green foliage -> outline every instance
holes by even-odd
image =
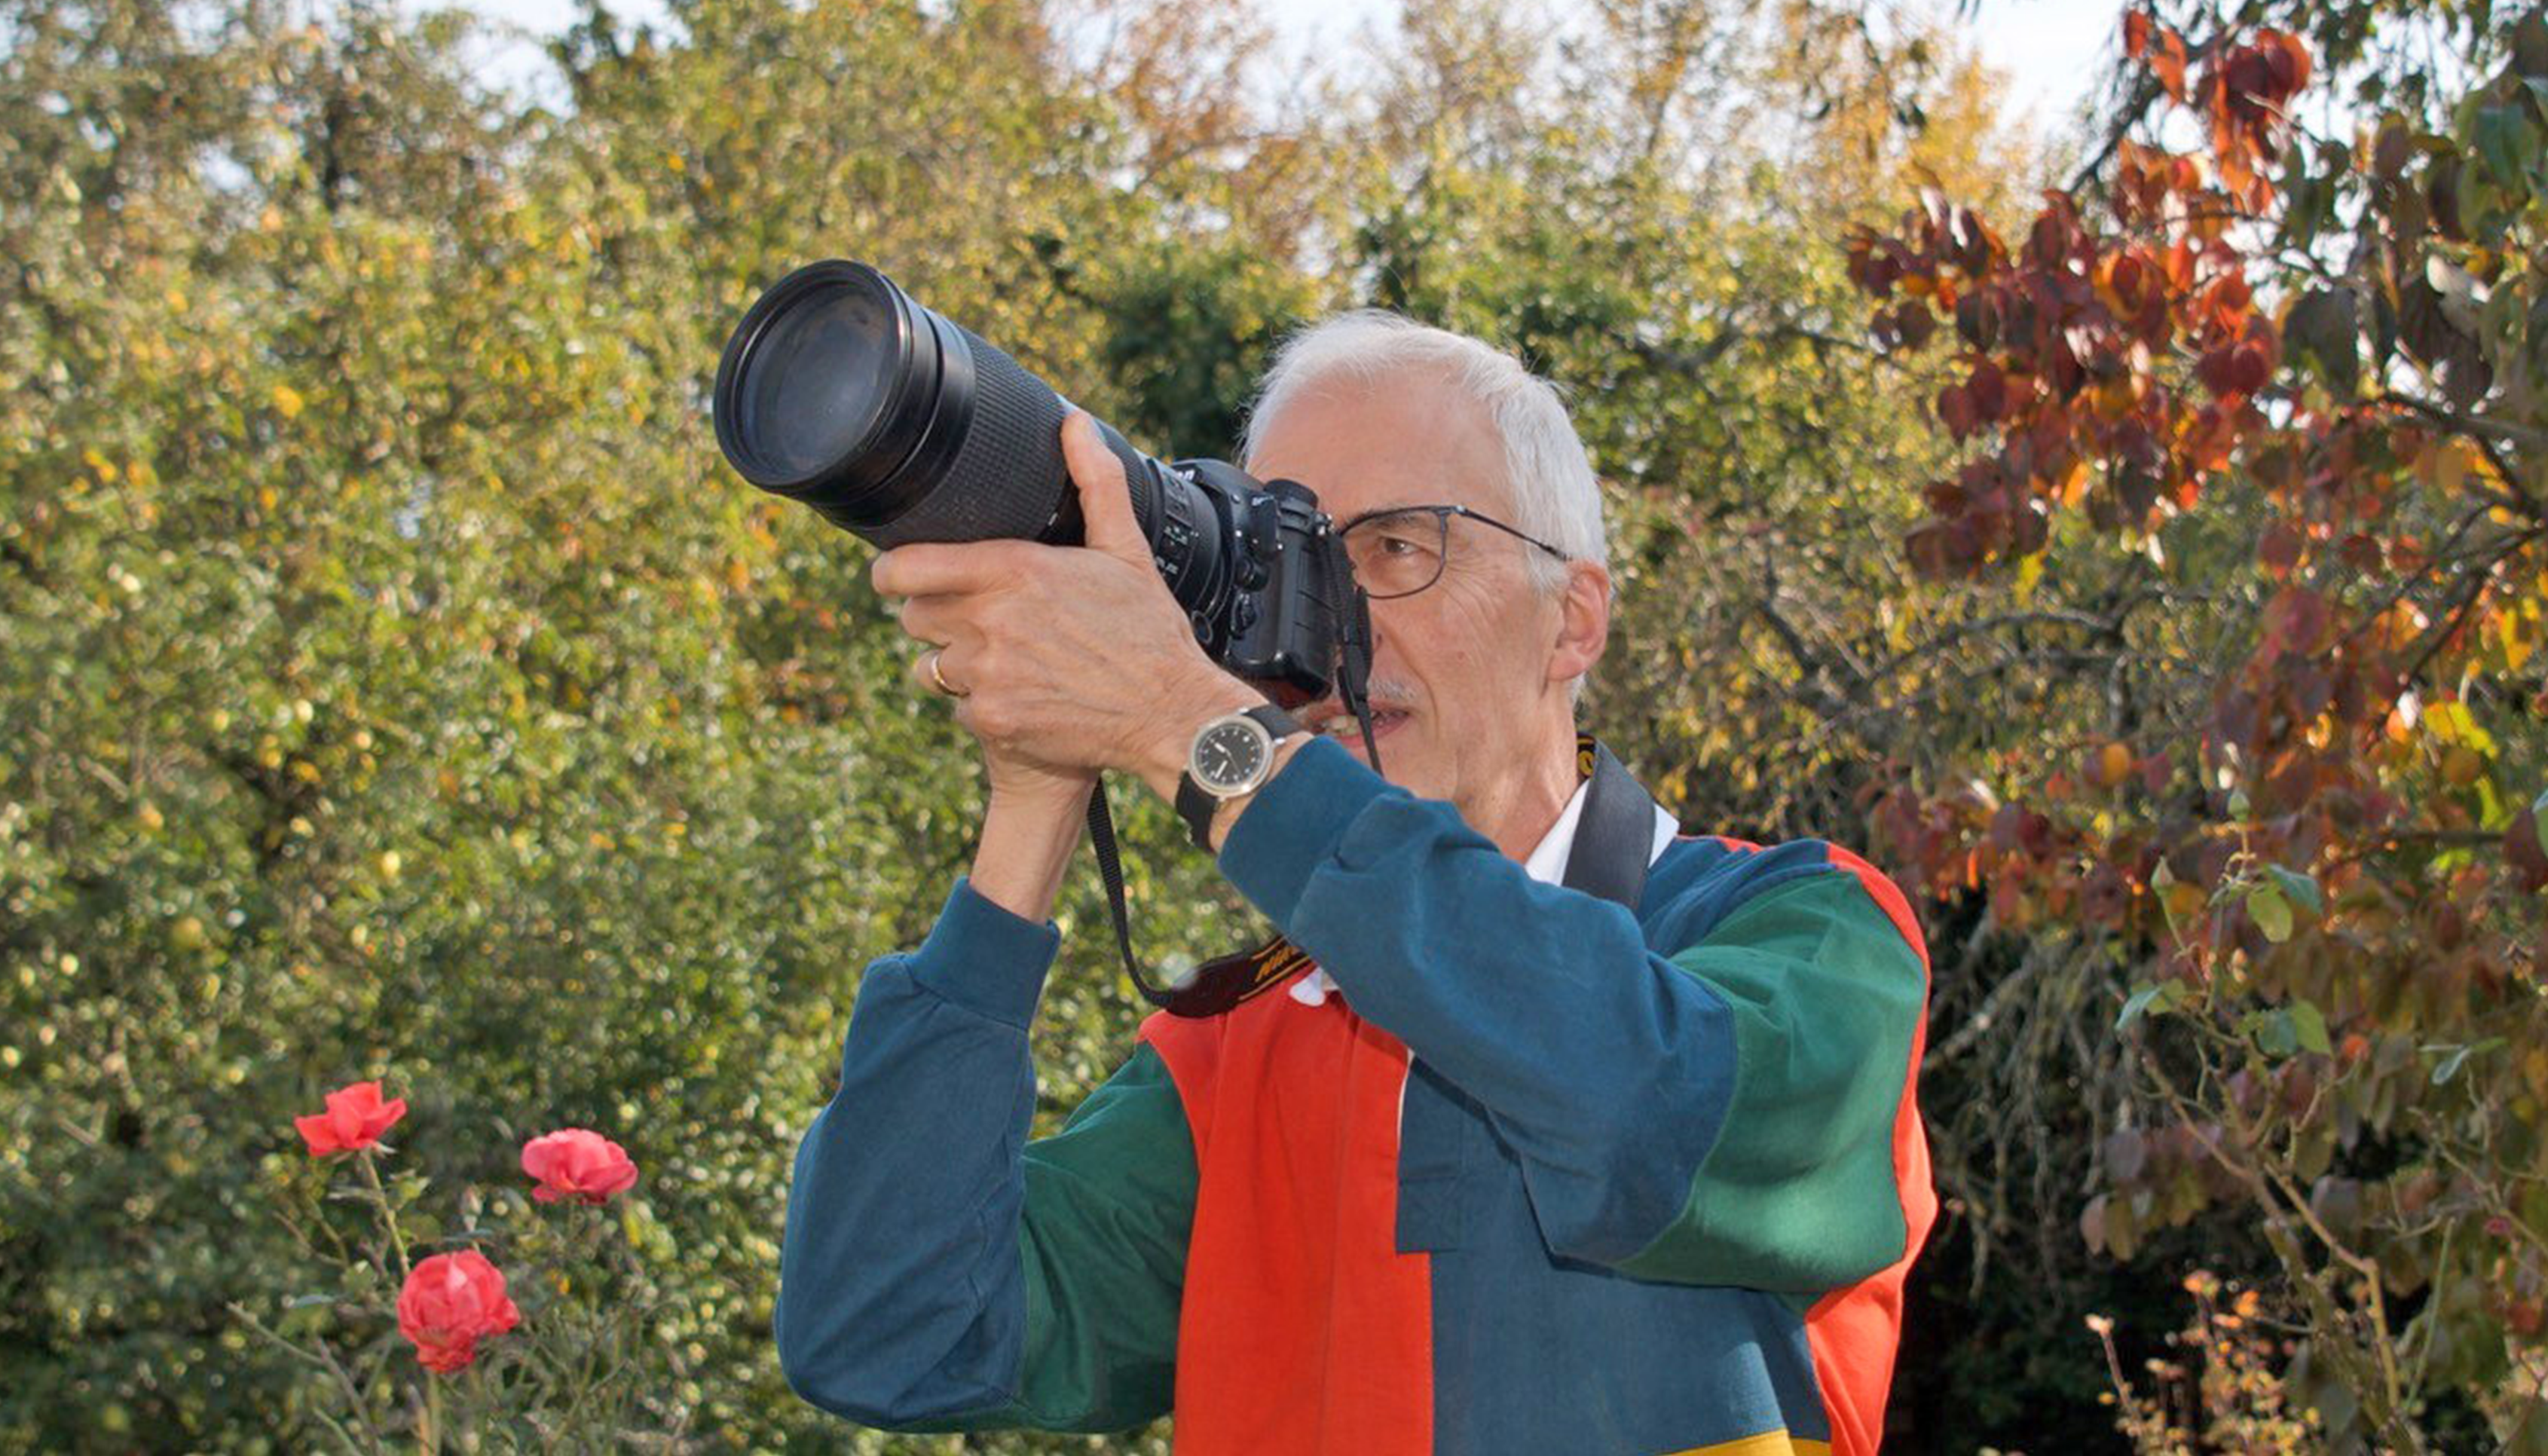
[[[648,1170],[667,1282],[645,1390],[740,1446],[840,1432],[779,1382],[767,1335],[788,1154],[836,1057],[858,966],[918,937],[967,849],[980,791],[959,732],[901,686],[899,648],[847,538],[738,487],[718,469],[697,402],[738,300],[807,248],[929,259],[928,296],[1072,381],[1095,351],[1089,313],[1042,290],[1018,289],[1008,227],[978,207],[920,207],[932,170],[913,152],[854,149],[782,91],[705,72],[863,42],[861,99],[880,119],[925,117],[987,186],[1022,187],[1086,98],[1035,66],[1006,97],[968,83],[1025,43],[1015,14],[908,24],[898,51],[839,13],[727,39],[727,49],[595,62],[573,127],[474,92],[453,24],[403,25],[362,11],[311,33],[250,7],[206,41],[143,6],[89,17],[19,7],[6,89],[10,251],[27,263],[8,298],[0,691],[12,728],[0,773],[0,936],[8,968],[0,1203],[0,1447],[301,1447],[303,1371],[249,1341],[225,1307],[264,1310],[311,1272],[263,1215],[293,1160],[288,1117],[342,1080],[380,1075],[416,1101],[410,1135],[433,1177],[490,1181],[532,1123],[611,1126]],[[1049,1000],[1044,1065],[1058,1106],[1113,1061],[1130,1020],[1082,955]],[[930,230],[861,232],[787,209],[865,191]],[[1191,903],[1188,873],[1136,882],[1145,909]],[[677,167],[721,145],[803,167]],[[1050,189],[1055,217],[1114,206],[1098,191]],[[1150,912],[1154,944],[1194,935],[1196,912]],[[697,33],[761,22],[696,11]]]
[[[1973,195],[2024,192],[2030,159],[1988,129],[1990,83],[1934,34],[1861,50],[1809,8],[1774,26],[1602,5],[1595,35],[1549,64],[1507,9],[1478,0],[1416,4],[1375,80],[1255,116],[1222,102],[1248,45],[1235,3],[1187,0],[1107,9],[1118,43],[1093,63],[1057,6],[680,2],[677,40],[588,15],[552,51],[567,80],[564,115],[479,86],[467,22],[355,3],[312,28],[269,0],[207,8],[0,0],[0,1450],[298,1450],[320,1446],[313,1372],[246,1329],[230,1306],[322,1340],[328,1270],[269,1217],[307,1174],[288,1120],[340,1082],[379,1076],[412,1103],[400,1157],[436,1183],[500,1185],[522,1137],[564,1123],[608,1128],[642,1166],[653,1307],[633,1381],[654,1427],[684,1425],[714,1449],[959,1450],[850,1431],[784,1390],[768,1335],[789,1152],[829,1080],[862,964],[918,940],[969,853],[982,795],[972,744],[906,677],[906,641],[875,603],[857,543],[725,471],[703,411],[718,345],[759,287],[812,256],[865,257],[1158,452],[1225,452],[1254,371],[1292,320],[1374,302],[1511,344],[1564,385],[1610,485],[1621,616],[1589,705],[1600,730],[1698,827],[1866,845],[1866,802],[1888,760],[1943,774],[2034,746],[2023,683],[1950,674],[1924,649],[1990,603],[1905,573],[1894,545],[1946,452],[1903,405],[1942,381],[1866,347],[1837,240],[1869,200],[1931,175]],[[2053,1151],[2031,1189],[1967,1128],[1969,1039],[1938,1058],[1930,1099],[1958,1227],[1935,1277],[2090,1300],[2061,1181],[2103,1137],[2093,1075],[2019,1107]],[[2058,1370],[2035,1309],[1997,1298],[1931,1301],[1945,1323],[1905,1354],[2009,1430],[2042,1429],[2100,1380],[2089,1345]],[[1124,1054],[1135,1019],[1092,875],[1064,887],[1065,950],[1037,1031],[1044,1117],[1062,1114]],[[1160,806],[1119,789],[1137,933],[1150,958],[1223,952],[1251,921]],[[1941,959],[1940,1004],[1988,988],[1974,960]],[[1073,1450],[1107,1443],[1015,1436],[960,1449]],[[2057,1230],[2007,1270],[2024,1225]],[[2054,1041],[2007,1058],[2056,1066]]]

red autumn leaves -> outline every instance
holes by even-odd
[[[2205,114],[2212,126],[2212,144],[2228,192],[2245,202],[2258,186],[2267,186],[2257,163],[2273,153],[2273,132],[2285,122],[2287,105],[2306,83],[2312,70],[2308,50],[2296,36],[2277,30],[2262,30],[2252,42],[2217,48],[2198,85],[2190,92],[2187,83],[2188,50],[2181,35],[2138,12],[2126,15],[2124,33],[2127,57],[2143,60],[2171,99]]]
[[[2199,86],[2188,92],[2184,40],[2137,13],[2127,20],[2127,51],[2150,65],[2168,95],[2204,109],[2214,122],[2212,154],[2202,159],[2120,141],[2108,201],[2117,232],[2090,224],[2070,195],[2050,192],[2019,248],[2006,246],[1976,215],[1930,188],[1893,236],[1862,232],[1850,242],[1850,278],[1877,304],[1869,324],[1876,344],[1892,352],[1916,349],[1949,322],[1962,346],[1963,373],[1937,392],[1933,410],[1956,441],[1993,437],[1997,448],[1928,490],[1934,515],[1905,541],[1914,567],[1932,577],[1959,577],[2042,550],[2051,509],[2083,505],[2100,528],[2151,528],[2154,513],[2187,509],[2264,417],[2256,406],[2284,360],[2279,330],[2252,295],[2230,228],[2274,199],[2265,168],[2278,145],[2287,103],[2309,76],[2308,54],[2293,37],[2267,30],[2247,44],[2210,46]]]
[[[415,1345],[418,1364],[438,1373],[450,1373],[473,1363],[478,1340],[512,1329],[521,1320],[500,1270],[476,1249],[463,1249],[422,1258],[409,1273],[397,1303],[399,1328]],[[572,1201],[598,1206],[633,1186],[638,1170],[621,1145],[592,1130],[568,1128],[530,1138],[521,1148],[520,1166],[537,1184],[531,1196],[538,1202]],[[350,1084],[324,1096],[324,1112],[294,1119],[296,1128],[314,1157],[345,1153],[367,1154],[408,1110],[404,1099],[383,1101],[379,1081]]]
[[[2272,323],[2255,311],[2252,293],[2242,274],[2233,272],[2220,278],[2194,300],[2189,312],[2190,334],[2203,350],[2194,369],[2198,383],[2226,405],[2236,405],[2263,390],[2279,360],[2279,336]]]

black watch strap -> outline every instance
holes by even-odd
[[[1181,818],[1185,821],[1198,848],[1208,855],[1213,853],[1210,835],[1212,820],[1224,800],[1205,789],[1194,777],[1190,768],[1180,774],[1175,806]],[[1243,715],[1254,719],[1267,729],[1276,744],[1291,736],[1305,731],[1297,719],[1274,704],[1262,704],[1242,710]]]

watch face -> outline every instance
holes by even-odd
[[[1267,735],[1251,722],[1215,724],[1196,740],[1192,766],[1196,778],[1208,788],[1234,788],[1249,782],[1264,766],[1267,758]]]

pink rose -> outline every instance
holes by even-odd
[[[403,1118],[408,1108],[404,1098],[383,1103],[379,1081],[352,1084],[325,1095],[323,1113],[295,1118],[295,1123],[313,1157],[373,1146],[384,1133]]]
[[[473,1249],[431,1256],[414,1265],[398,1300],[400,1331],[415,1344],[418,1362],[428,1369],[445,1373],[465,1367],[474,1360],[478,1338],[512,1329],[519,1321],[519,1311],[506,1294],[504,1276],[487,1258]]]
[[[622,1146],[592,1131],[569,1128],[545,1135],[525,1142],[521,1156],[523,1171],[540,1183],[532,1196],[544,1203],[572,1197],[597,1206],[632,1186],[638,1172]]]

